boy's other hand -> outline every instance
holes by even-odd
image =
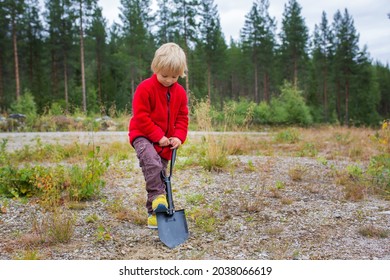
[[[172,147],[171,149],[174,149],[179,147],[179,145],[180,147],[182,143],[180,139],[176,137],[171,137],[170,139],[169,137],[170,143]]]

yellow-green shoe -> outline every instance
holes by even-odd
[[[147,227],[151,229],[156,229],[158,228],[157,224],[157,220],[156,215],[154,212],[153,214],[149,214],[148,217],[147,223]]]
[[[162,194],[163,195],[159,195],[153,200],[152,204],[152,208],[154,212],[166,212],[168,209],[168,205],[166,197],[166,195]]]

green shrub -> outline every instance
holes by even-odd
[[[267,102],[263,101],[261,103],[254,108],[254,120],[253,120],[255,124],[267,124],[271,122],[271,110],[270,106]]]
[[[312,123],[313,119],[310,113],[310,109],[306,104],[304,99],[302,96],[302,92],[295,88],[289,83],[285,82],[281,89],[281,95],[276,99],[271,100],[271,111],[272,113],[271,118],[274,123],[285,124],[293,124],[308,125]]]
[[[0,168],[0,194],[9,197],[17,197],[30,196],[34,195],[37,191],[31,183],[32,178],[34,174],[34,168],[28,167],[21,168],[17,168],[11,165],[7,165],[9,166],[4,166]]]
[[[13,102],[10,107],[11,107],[12,113],[19,113],[23,114],[27,116],[27,121],[32,120],[30,119],[35,119],[37,115],[37,106],[32,93],[27,89],[26,89],[19,99]]]
[[[278,98],[272,98],[270,104],[270,117],[269,119],[272,124],[284,124],[289,123],[289,116],[287,111],[285,107],[283,102]]]
[[[372,157],[369,164],[367,172],[370,177],[371,183],[382,193],[388,198],[390,198],[390,154],[386,153],[376,156]]]
[[[76,201],[89,199],[99,194],[101,188],[105,186],[105,181],[101,178],[107,169],[109,162],[107,159],[101,161],[97,156],[100,150],[101,149],[98,147],[89,153],[85,168],[75,165],[70,169],[69,178],[69,186],[68,190],[69,198]]]

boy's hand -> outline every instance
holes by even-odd
[[[164,146],[168,146],[172,143],[170,143],[170,139],[169,139],[165,136],[163,136],[159,141],[159,143],[158,141],[159,146],[164,147]]]
[[[176,137],[173,137],[169,138],[171,146],[172,146],[171,149],[174,149],[179,147],[179,145],[180,147],[182,143],[180,139]]]

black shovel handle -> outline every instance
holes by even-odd
[[[176,157],[176,149],[173,149],[170,163],[170,167],[169,176],[166,176],[163,170],[161,173],[164,183],[166,187],[167,198],[168,204],[168,209],[167,213],[170,215],[173,215],[174,211],[174,206],[172,192],[171,183],[171,179],[173,167],[175,163]]]

